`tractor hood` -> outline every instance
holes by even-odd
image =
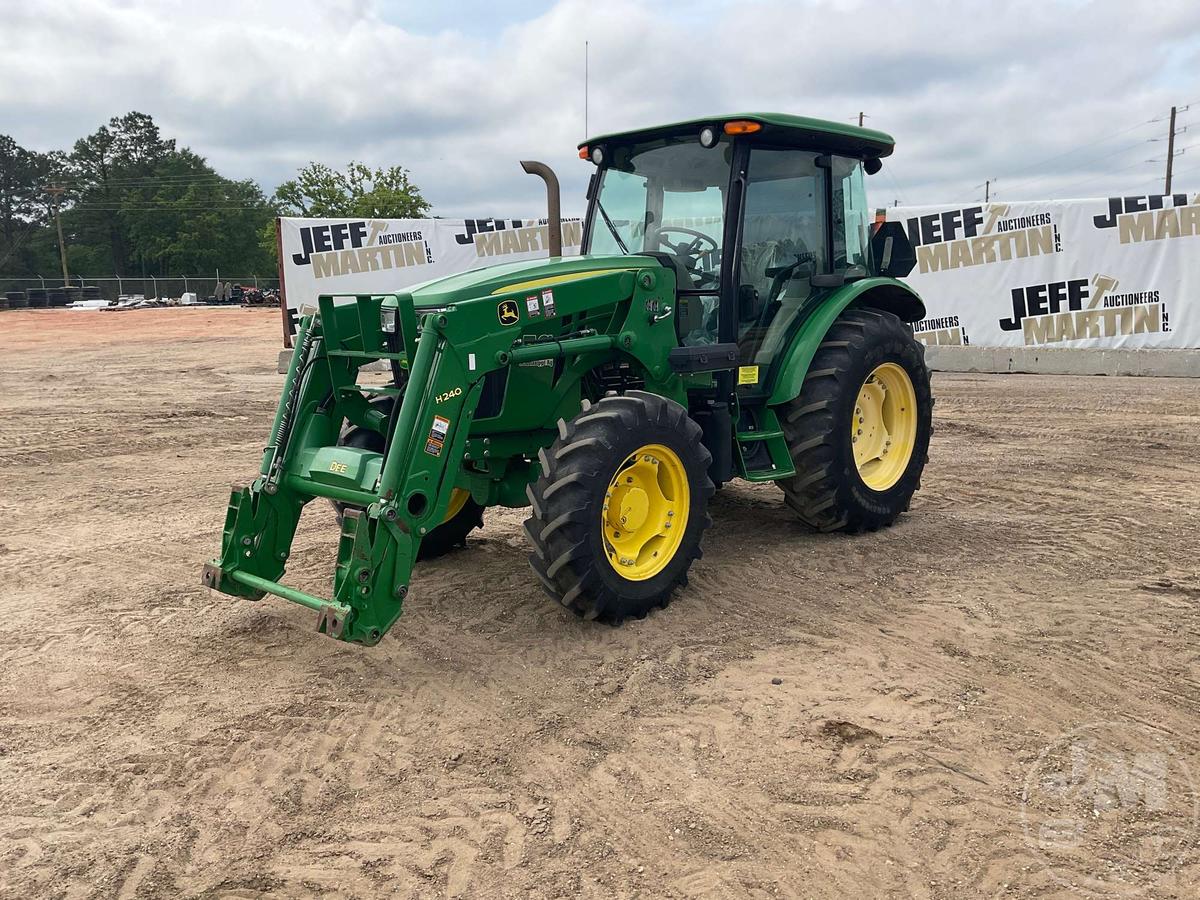
[[[542,287],[600,272],[662,266],[658,260],[649,256],[627,255],[587,255],[506,263],[469,271],[416,285],[409,289],[417,310],[443,308],[458,302],[514,290],[535,290]]]

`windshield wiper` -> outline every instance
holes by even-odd
[[[618,245],[621,251],[625,255],[629,255],[630,251],[622,239],[609,216],[599,200],[597,198],[596,205],[603,219]]]

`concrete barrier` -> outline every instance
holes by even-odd
[[[1011,373],[1085,375],[1200,377],[1200,350],[1164,350],[1160,349],[1098,350],[1043,348],[987,348],[956,346],[927,346],[926,360],[932,370],[947,372]]]

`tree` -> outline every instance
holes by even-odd
[[[158,127],[148,115],[136,111],[114,118],[91,135],[76,141],[68,160],[71,213],[64,218],[64,223],[76,238],[76,245],[91,248],[93,258],[84,260],[87,266],[121,273],[130,272],[131,256],[118,215],[127,192],[150,183],[162,161],[175,151],[175,140],[162,138]],[[98,252],[106,244],[108,253]]]
[[[420,218],[432,207],[422,196],[418,187],[411,182],[407,170],[399,166],[372,169],[361,163],[351,161],[345,172],[336,171],[321,163],[314,162],[299,171],[297,177],[280,185],[273,196],[285,215],[325,218],[359,217],[364,218]]]
[[[245,273],[269,272],[274,266],[270,254],[264,253],[258,242],[258,232],[272,222],[277,212],[253,181],[235,181],[220,176],[199,156],[186,148],[166,155],[155,165],[152,176],[123,192],[118,215],[132,250],[132,258],[142,270],[156,275],[212,271],[218,268]]]
[[[46,195],[43,190],[46,178],[53,167],[54,157],[25,149],[9,136],[0,134],[0,261],[3,271],[28,272],[31,248],[30,239],[46,222]]]

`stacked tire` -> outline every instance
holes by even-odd
[[[44,307],[48,305],[47,295],[47,291],[41,288],[27,290],[27,305],[31,307]]]
[[[66,286],[62,289],[66,298],[66,303],[63,305],[70,305],[83,299],[83,292],[81,287]]]
[[[17,291],[11,291],[6,293],[5,298],[5,305],[9,308],[13,309],[24,308],[29,304],[25,292]]]
[[[67,295],[63,288],[51,288],[46,291],[46,301],[43,305],[54,307],[63,307],[67,305]]]

